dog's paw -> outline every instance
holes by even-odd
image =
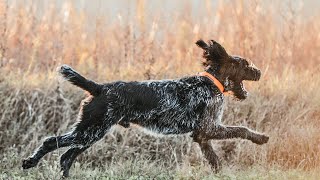
[[[64,64],[65,65],[62,65],[58,67],[57,66],[57,70],[58,72],[63,74],[64,73],[71,71],[73,69],[69,66]]]
[[[63,170],[62,168],[61,172],[62,171],[61,179],[65,179],[69,177],[69,170]]]
[[[257,140],[253,142],[259,145],[261,145],[267,143],[269,141],[269,137],[265,135],[261,134],[263,135],[258,136],[260,137],[256,139]]]
[[[24,169],[28,169],[36,166],[38,162],[38,161],[32,158],[27,158],[29,159],[24,159],[22,162],[22,168]]]

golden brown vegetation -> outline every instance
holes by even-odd
[[[58,65],[64,63],[69,64],[85,75],[98,81],[155,79],[172,78],[193,74],[201,70],[200,62],[202,50],[198,49],[194,43],[198,38],[218,40],[232,54],[238,54],[252,60],[264,72],[260,82],[246,83],[251,95],[244,102],[235,102],[230,99],[226,105],[224,120],[226,124],[245,125],[270,135],[269,144],[258,146],[246,141],[232,140],[223,143],[214,141],[213,143],[220,155],[226,159],[230,169],[246,169],[253,165],[258,165],[268,170],[276,168],[310,170],[319,169],[320,165],[320,48],[320,14],[303,15],[300,9],[292,3],[274,2],[268,3],[257,1],[220,1],[216,9],[212,8],[211,1],[203,1],[199,8],[196,16],[192,16],[192,6],[185,2],[183,10],[179,13],[169,12],[164,13],[148,12],[144,8],[148,2],[141,0],[135,2],[135,11],[131,15],[121,14],[116,18],[100,15],[93,19],[86,12],[78,10],[69,2],[62,8],[51,6],[42,15],[38,14],[35,2],[28,6],[13,4],[3,0],[0,3],[0,144],[1,169],[10,174],[8,168],[19,168],[21,159],[29,154],[48,135],[60,134],[67,131],[75,121],[80,101],[84,96],[81,91],[57,80],[55,70]],[[111,176],[128,177],[132,172],[148,176],[164,172],[164,177],[187,176],[198,178],[210,174],[210,168],[192,146],[191,138],[183,136],[179,137],[157,138],[148,136],[134,129],[117,128],[103,140],[95,145],[78,159],[87,167],[104,167],[109,166],[111,170],[105,173]],[[43,161],[47,166],[51,165],[57,172],[56,156],[64,152],[60,150],[47,157],[50,161]],[[197,176],[189,172],[197,172],[198,167],[203,167]],[[38,178],[45,177],[39,174]]]

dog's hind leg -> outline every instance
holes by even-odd
[[[76,148],[71,148],[68,150],[61,156],[60,161],[61,171],[63,172],[63,176],[66,177],[70,176],[69,175],[69,170],[73,162],[79,154],[80,154],[86,150],[90,146],[84,146],[86,147]]]
[[[79,155],[87,149],[93,144],[102,138],[105,134],[106,133],[99,133],[97,130],[95,135],[95,133],[89,133],[92,135],[86,134],[86,135],[83,140],[85,140],[85,145],[77,147],[78,146],[72,147],[68,150],[61,156],[60,161],[61,170],[63,173],[63,177],[68,177],[69,175],[69,170],[77,156]]]
[[[36,166],[41,158],[48,153],[57,149],[61,147],[65,147],[71,145],[73,141],[74,137],[71,132],[66,134],[61,136],[51,137],[46,138],[45,140],[39,148],[28,158],[24,160],[23,159],[22,165],[23,169],[27,169]]]
[[[103,138],[105,134],[109,132],[110,128],[117,122],[110,119],[108,119],[104,121],[105,123],[99,125],[95,124],[85,128],[81,123],[87,124],[84,122],[80,122],[79,126],[78,124],[79,129],[75,129],[75,132],[77,132],[77,136],[74,141],[76,143],[70,146],[72,147],[68,150],[61,156],[60,161],[61,168],[64,177],[68,177],[69,175],[69,170],[77,156],[79,155],[87,149],[96,142]]]

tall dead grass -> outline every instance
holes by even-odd
[[[199,5],[198,16],[192,16],[192,8],[189,3],[184,3],[184,10],[178,13],[166,12],[168,17],[162,12],[146,12],[146,1],[137,1],[134,14],[120,14],[114,19],[107,16],[100,15],[93,19],[85,11],[77,10],[71,2],[67,2],[63,7],[51,6],[39,16],[36,2],[25,6],[1,0],[0,5],[0,76],[0,159],[13,152],[20,157],[28,156],[45,136],[64,133],[74,122],[80,101],[84,96],[81,91],[57,80],[54,70],[57,65],[64,63],[69,64],[87,76],[100,81],[174,78],[195,73],[201,70],[200,61],[202,52],[193,44],[198,38],[215,39],[223,44],[231,54],[238,54],[251,59],[264,72],[260,82],[246,83],[251,94],[248,99],[242,102],[227,101],[224,123],[230,124],[245,125],[270,135],[270,142],[263,146],[256,146],[247,141],[231,140],[226,143],[213,142],[224,158],[238,165],[260,164],[267,167],[276,165],[285,168],[315,169],[320,167],[320,77],[320,53],[319,14],[303,15],[300,7],[295,6],[291,1],[286,3],[278,2],[265,3],[258,1],[220,1],[216,9],[211,8],[211,0]],[[97,143],[86,156],[81,156],[82,160],[95,165],[100,165],[106,162],[115,162],[124,163],[129,159],[137,158],[151,160],[171,169],[196,163],[202,163],[201,158],[191,149],[191,139],[183,136],[160,139],[144,135],[134,129],[120,129],[109,134],[101,143]],[[19,167],[19,161],[8,166]]]

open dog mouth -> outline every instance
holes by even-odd
[[[240,101],[246,99],[248,95],[248,93],[245,89],[244,84],[243,86],[243,82],[238,82],[230,81],[230,85],[229,88],[230,86],[229,92],[235,99]]]
[[[240,82],[236,87],[235,85],[234,92],[234,97],[239,100],[243,100],[247,98],[248,94],[248,92],[246,91],[242,82]]]

